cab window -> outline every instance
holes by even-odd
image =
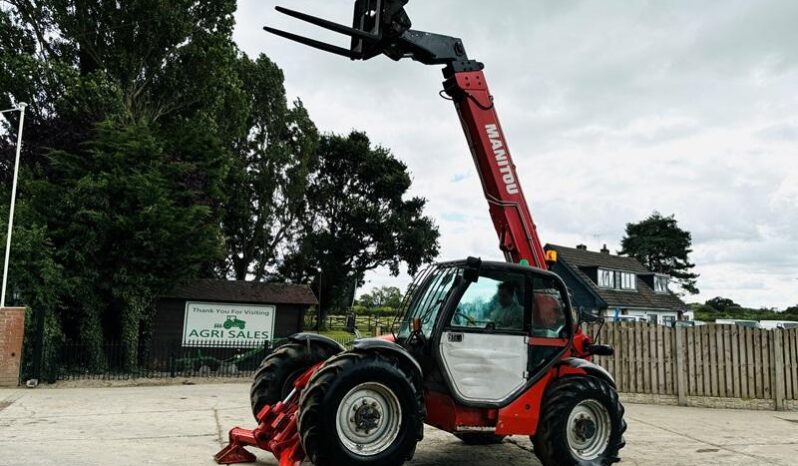
[[[524,332],[528,328],[527,321],[527,281],[524,275],[516,273],[496,273],[486,272],[477,281],[470,284],[460,301],[450,323],[454,327],[466,327],[500,331]]]
[[[532,336],[546,338],[560,338],[564,337],[563,333],[566,323],[566,307],[560,291],[553,280],[546,278],[536,278],[533,280],[532,319]]]

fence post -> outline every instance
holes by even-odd
[[[38,384],[38,382],[41,378],[44,350],[44,339],[45,337],[44,332],[46,313],[45,309],[41,306],[37,306],[34,313],[36,324],[34,336],[33,364],[31,377],[30,378],[35,380],[34,384]]]
[[[784,369],[783,332],[780,328],[769,332],[774,338],[773,350],[774,352],[772,360],[774,365],[773,379],[774,387],[773,391],[775,410],[780,411],[785,411],[785,392]]]
[[[170,370],[170,377],[175,379],[176,375],[176,364],[174,351],[173,350],[170,354],[169,364]]]
[[[686,329],[682,327],[676,326],[672,329],[675,331],[675,352],[676,386],[678,398],[678,404],[681,406],[687,406],[687,364],[685,358],[685,333]]]

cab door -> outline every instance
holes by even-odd
[[[484,273],[465,290],[442,333],[439,348],[440,358],[451,389],[459,399],[476,404],[484,403],[493,404],[505,401],[526,385],[528,364],[528,343],[530,314],[529,299],[530,284],[526,274],[509,272]]]
[[[451,389],[456,398],[471,404],[502,405],[513,398],[526,387],[530,379],[542,370],[566,348],[570,340],[566,327],[566,307],[561,294],[562,288],[552,276],[526,272],[488,269],[481,271],[479,277],[466,288],[443,329],[439,346],[439,356]]]

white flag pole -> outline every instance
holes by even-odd
[[[17,186],[22,144],[23,127],[27,103],[20,103],[17,110],[20,110],[20,116],[14,169],[11,200],[8,224],[7,237],[5,253],[4,269],[2,283],[2,294],[0,297],[0,308],[4,308],[6,300],[6,293],[10,253],[13,224],[16,198]]]

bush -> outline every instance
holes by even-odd
[[[396,315],[397,309],[390,307],[380,307],[368,308],[364,306],[360,305],[355,305],[353,310],[357,316],[372,317],[392,317]]]

